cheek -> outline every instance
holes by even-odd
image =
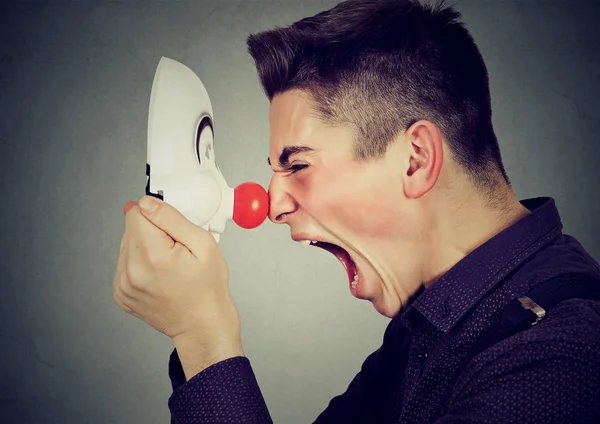
[[[396,232],[399,223],[398,209],[399,199],[393,195],[394,191],[389,185],[385,187],[380,181],[357,173],[349,174],[336,174],[330,173],[326,175],[313,176],[312,180],[304,182],[308,202],[307,206],[310,210],[311,215],[323,225],[334,232],[340,231],[344,233],[350,231],[356,235],[366,238],[380,239]]]
[[[344,198],[340,198],[336,204],[331,206],[331,215],[329,218],[338,225],[365,239],[379,239],[388,237],[395,232],[398,222],[398,217],[395,206],[389,199],[385,199],[385,193],[380,193],[371,189],[356,190],[349,194]]]

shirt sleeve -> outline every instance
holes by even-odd
[[[214,364],[199,373],[186,382],[184,371],[175,349],[169,359],[169,376],[174,390],[168,402],[172,424],[197,423],[207,423],[272,424],[272,420],[252,369],[249,360],[245,357],[235,357]]]
[[[169,375],[173,389],[173,393],[168,402],[173,424],[188,423],[273,423],[270,416],[248,359],[244,357],[231,358],[213,365],[204,370],[186,382],[184,371],[175,349],[171,355],[169,363]],[[406,368],[406,361],[401,355],[407,356],[409,335],[405,327],[401,326],[399,320],[392,320],[385,332],[383,345],[366,359],[361,368],[344,393],[332,399],[327,407],[318,417],[314,424],[355,423],[373,423],[380,422],[384,413],[384,406],[392,393],[395,376]]]
[[[534,422],[579,424],[600,422],[600,355],[588,345],[563,341],[553,342],[523,343],[479,366],[470,367],[458,386],[448,411],[436,424],[475,423],[525,423]]]

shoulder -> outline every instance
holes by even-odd
[[[474,363],[481,365],[504,360],[518,363],[535,360],[541,356],[546,357],[569,357],[574,358],[591,355],[600,358],[600,301],[585,299],[571,299],[562,302],[548,312],[544,318],[537,324],[528,329],[508,338],[493,346],[475,357]]]
[[[486,416],[490,422],[528,422],[543,421],[581,423],[600,422],[600,404],[596,401],[600,396],[600,302],[581,299],[572,299],[562,303],[550,311],[538,324],[487,349],[473,358],[454,387],[447,417],[459,417]]]
[[[549,341],[556,340],[571,341],[577,343],[587,344],[591,346],[599,347],[600,341],[600,300],[581,299],[576,298],[568,300],[562,302],[548,312],[546,316],[536,325],[532,327],[521,335],[522,339],[527,340],[530,338]]]
[[[537,324],[492,346],[475,356],[468,366],[463,376],[466,380],[493,378],[498,375],[510,373],[527,374],[534,378],[536,373],[542,378],[545,373],[552,372],[557,376],[563,374],[564,378],[571,377],[580,372],[585,373],[594,372],[596,376],[600,376],[600,301],[584,299],[571,299],[561,303],[554,308]]]

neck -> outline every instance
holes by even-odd
[[[515,194],[509,186],[504,186],[497,196],[497,200],[492,206],[487,198],[473,189],[462,195],[459,202],[456,202],[457,196],[447,196],[441,202],[446,207],[436,207],[429,226],[429,242],[422,252],[421,282],[427,287],[435,281],[466,256],[490,239],[505,229],[511,226],[529,213],[528,209],[521,205]]]

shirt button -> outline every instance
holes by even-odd
[[[442,311],[442,315],[443,317],[447,317],[451,312],[450,303],[448,299],[445,299],[443,303]]]

